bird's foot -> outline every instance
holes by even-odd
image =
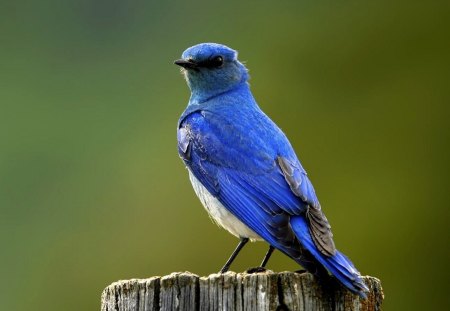
[[[228,272],[229,271],[229,267],[225,266],[218,272],[218,274],[222,274]]]
[[[267,269],[263,267],[259,266],[260,267],[256,267],[250,268],[245,271],[247,274],[251,274],[256,273],[263,272],[267,271]]]

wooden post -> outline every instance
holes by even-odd
[[[326,291],[318,284],[316,279],[309,273],[301,273],[287,272],[275,273],[271,271],[252,274],[229,272],[222,274],[212,274],[207,277],[200,277],[189,272],[181,273],[175,273],[162,277],[154,277],[147,279],[134,279],[115,282],[104,289],[101,299],[101,311],[133,311],[186,310],[265,310],[269,311],[276,310],[323,311],[327,310],[344,311],[374,311],[381,310],[381,304],[384,297],[380,281],[373,277],[365,276],[364,281],[370,290],[367,300],[363,300],[350,292],[340,285],[336,284],[334,289]]]

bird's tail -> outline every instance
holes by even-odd
[[[291,217],[290,223],[292,228],[303,247],[309,251],[313,256],[318,261],[332,274],[346,287],[351,291],[363,298],[367,298],[366,293],[368,289],[364,283],[359,272],[356,269],[351,261],[343,254],[338,251],[332,256],[326,256],[319,251],[313,242],[306,219],[301,216]]]

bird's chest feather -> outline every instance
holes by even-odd
[[[242,238],[249,238],[252,240],[261,240],[261,238],[253,231],[244,224],[225,208],[219,200],[210,193],[194,175],[190,170],[189,172],[189,176],[194,190],[196,194],[205,208],[209,215],[212,220],[218,225],[237,237]]]

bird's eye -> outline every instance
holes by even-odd
[[[220,56],[216,56],[197,63],[199,67],[210,68],[208,69],[221,68],[223,65],[224,61],[223,57],[219,55]]]
[[[223,64],[223,57],[221,56],[217,56],[212,59],[211,64],[214,67],[221,67]]]

